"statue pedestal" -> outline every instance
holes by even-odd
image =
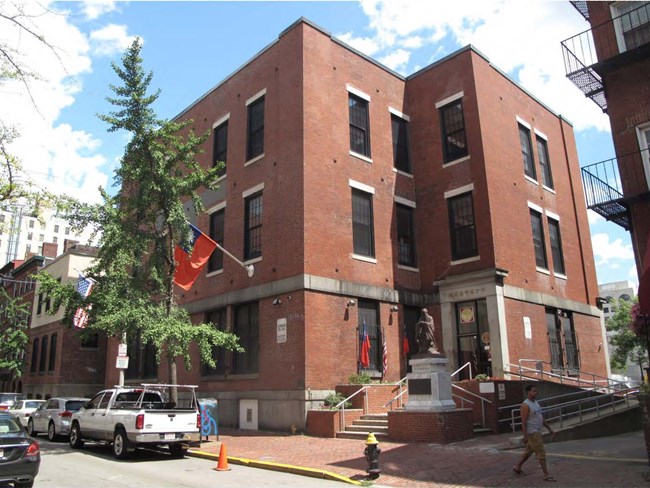
[[[447,369],[448,360],[443,355],[410,359],[409,363],[412,367],[412,373],[407,374],[408,388],[408,401],[405,407],[406,411],[444,411],[456,409],[456,405],[452,398],[451,383],[451,376]]]

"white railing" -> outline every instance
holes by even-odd
[[[451,378],[453,379],[459,372],[466,368],[468,368],[469,372],[469,376],[470,380],[473,376],[472,373],[472,369],[471,362],[468,362],[466,363],[451,374]]]
[[[481,401],[481,408],[482,426],[484,429],[486,425],[485,420],[485,404],[487,403],[491,404],[493,402],[483,397],[452,383],[452,388],[454,388],[461,391],[465,394],[478,399]],[[463,396],[453,395],[457,397],[461,398]],[[472,400],[466,400],[473,404]]]
[[[341,412],[340,419],[340,429],[342,432],[345,428],[345,406],[348,401],[358,394],[362,392],[366,392],[370,386],[364,386],[348,397],[337,404],[333,408],[335,409],[340,408]],[[368,411],[368,396],[366,393],[364,396],[364,406],[363,410],[364,416]]]
[[[392,411],[392,404],[396,401],[398,401],[398,408],[403,407],[403,403],[402,399],[404,394],[408,393],[407,378],[408,377],[404,377],[395,384],[398,388],[399,393],[383,406],[384,410],[390,406]]]

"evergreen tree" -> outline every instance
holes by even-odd
[[[186,367],[190,367],[190,347],[192,343],[198,344],[202,360],[213,367],[212,347],[222,347],[232,350],[243,351],[234,335],[217,330],[214,324],[193,324],[186,310],[177,304],[173,280],[176,267],[174,248],[180,244],[190,248],[190,228],[183,207],[184,202],[191,201],[197,215],[204,211],[198,189],[215,189],[221,164],[206,170],[194,159],[209,134],[195,135],[191,127],[192,121],[177,123],[158,119],[152,106],[160,93],[148,94],[152,73],[146,73],[142,65],[140,40],[136,39],[122,57],[122,67],[113,63],[113,68],[122,82],[120,86],[109,86],[116,96],[107,99],[117,110],[99,117],[110,125],[109,131],[125,130],[131,135],[120,165],[115,172],[115,184],[121,187],[114,197],[102,189],[103,205],[75,203],[70,217],[75,227],[80,229],[90,225],[100,234],[100,249],[96,260],[86,275],[96,281],[89,296],[84,300],[71,285],[61,286],[50,276],[41,273],[40,278],[44,291],[51,294],[55,311],[60,305],[65,308],[65,322],[71,323],[76,308],[90,306],[88,329],[119,337],[125,334],[131,342],[139,337],[142,343],[155,345],[159,364],[164,352],[168,360],[170,381],[177,383],[176,359],[183,356]]]

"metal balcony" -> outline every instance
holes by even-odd
[[[642,4],[640,7],[592,28],[563,41],[562,46],[566,75],[586,96],[594,101],[603,111],[607,113],[607,101],[605,97],[603,77],[608,71],[646,57],[650,55],[650,4]],[[577,5],[585,2],[572,2],[581,14],[588,13],[585,6]]]
[[[641,151],[589,165],[581,168],[586,202],[588,208],[594,211],[606,219],[619,225],[626,230],[630,231],[630,221],[629,208],[631,203],[639,199],[645,199],[650,196],[649,187],[650,181],[644,169],[644,161],[648,162],[649,150]]]
[[[585,19],[585,20],[589,20],[589,13],[588,8],[587,1],[570,1],[570,2],[573,6]]]

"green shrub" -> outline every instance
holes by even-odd
[[[329,409],[333,409],[337,405],[343,401],[346,397],[339,393],[332,393],[325,398],[324,403],[324,407]],[[353,405],[349,401],[344,404],[345,408],[349,408]]]
[[[371,378],[369,374],[364,372],[359,372],[361,373],[356,373],[349,376],[348,380],[350,384],[367,384],[371,383]]]
[[[489,376],[485,374],[479,374],[475,375],[474,379],[478,381],[487,381],[489,378]]]

